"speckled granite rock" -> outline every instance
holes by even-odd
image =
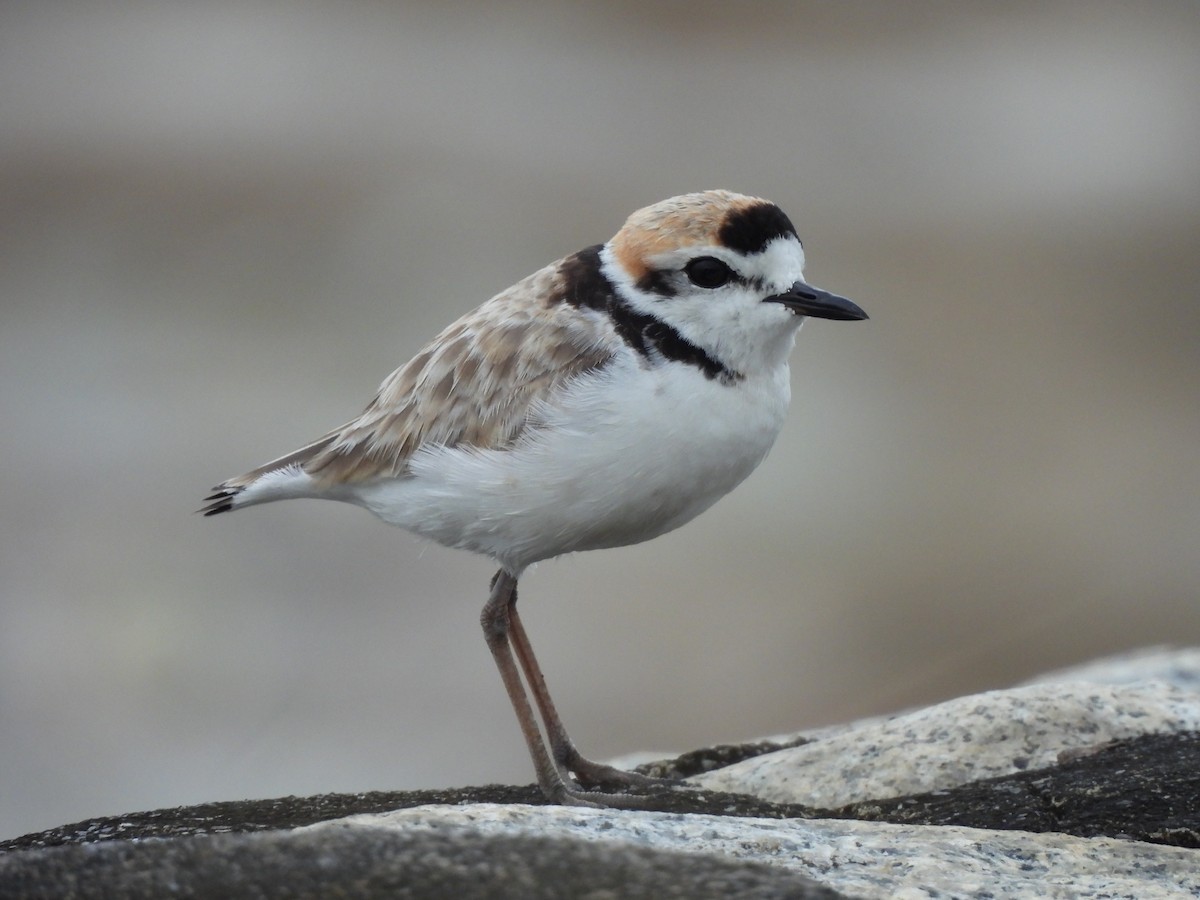
[[[492,832],[444,823],[428,828],[388,828],[350,827],[132,842],[122,841],[63,846],[0,860],[0,896],[7,898],[121,898],[125,900],[156,900],[163,897],[226,898],[422,898],[556,900],[563,897],[622,898],[809,898],[831,900],[845,895],[816,885],[789,869],[711,855],[686,855],[659,847],[633,846],[619,842],[588,842],[529,829]]]
[[[1040,684],[960,698],[883,721],[874,721],[792,748],[760,756],[693,778],[691,782],[712,790],[750,794],[776,803],[795,803],[828,808],[866,800],[946,789],[974,781],[1054,765],[1060,755],[1148,733],[1200,731],[1200,695],[1159,681],[1118,686],[1081,683]]]
[[[955,788],[880,800],[861,801],[833,811],[833,815],[860,820],[964,826],[997,830],[1020,830],[1039,833],[1058,832],[1079,837],[1117,836],[1124,839],[1200,849],[1200,733],[1144,735],[1083,753],[1071,754],[1050,767],[965,784]]]
[[[930,827],[829,820],[775,820],[647,813],[632,816],[616,811],[542,807],[474,806],[454,809],[425,807],[310,826],[312,831],[390,829],[403,831],[463,826],[483,835],[570,833],[577,840],[674,849],[703,856],[771,862],[855,896],[868,898],[975,896],[996,898],[1127,897],[1150,900],[1200,895],[1200,867],[1195,851],[1172,847],[1154,847],[1112,838],[1086,839],[1057,834],[999,833],[960,827]]]
[[[787,747],[770,742],[715,748],[658,764],[656,769],[739,790],[755,789],[760,797],[701,789],[660,791],[644,796],[646,812],[542,807],[536,789],[501,787],[403,794],[342,795],[218,804],[89,821],[0,844],[0,897],[297,896],[524,896],[967,897],[1200,897],[1200,650],[1156,651],[1053,674],[1058,680],[984,694],[893,717],[822,730]],[[802,797],[811,805],[773,804],[762,797]]]

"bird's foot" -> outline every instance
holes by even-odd
[[[598,789],[607,791],[646,788],[680,787],[679,782],[669,779],[650,776],[592,761],[578,755],[564,765],[574,776],[576,781],[585,789]]]

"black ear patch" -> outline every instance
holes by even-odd
[[[722,245],[745,254],[761,253],[772,240],[784,236],[798,237],[792,223],[780,208],[770,203],[765,202],[729,212],[717,235]]]

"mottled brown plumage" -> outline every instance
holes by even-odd
[[[404,475],[410,457],[423,445],[468,446],[483,449],[501,449],[512,445],[536,417],[537,405],[568,379],[603,366],[621,342],[608,318],[598,312],[576,310],[560,301],[570,287],[563,278],[564,259],[538,271],[448,326],[411,360],[388,376],[361,415],[303,448],[220,485],[214,498],[234,492],[268,472],[288,466],[300,466],[322,487]]]

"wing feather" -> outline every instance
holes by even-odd
[[[404,474],[412,454],[423,445],[466,446],[488,449],[510,447],[530,424],[530,414],[568,380],[606,365],[621,342],[606,315],[560,303],[563,289],[561,263],[553,264],[525,279],[452,324],[405,365],[389,375],[362,415],[311,445],[312,454],[299,463],[321,487]]]

